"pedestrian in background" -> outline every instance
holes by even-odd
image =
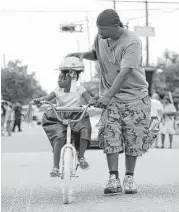
[[[159,100],[159,95],[156,93],[155,92],[152,96],[151,103],[151,122],[155,119],[159,119],[159,121],[161,121],[163,112],[164,108],[163,110],[163,106],[162,104]],[[156,139],[155,142],[155,147],[158,148],[158,139]]]
[[[15,118],[12,132],[15,132],[16,125],[18,127],[18,131],[21,132],[22,132],[21,127],[21,123],[22,109],[21,104],[18,102],[17,102],[14,108]]]
[[[175,134],[174,123],[174,119],[176,111],[175,106],[172,104],[168,95],[165,95],[163,101],[163,109],[164,107],[163,113],[163,117],[160,128],[161,134],[162,144],[161,148],[164,148],[165,146],[165,139],[167,133],[169,135],[169,139],[170,145],[169,143],[169,148],[172,148],[173,136]]]
[[[4,102],[1,102],[1,136],[5,135],[4,134],[4,126],[5,116],[6,110],[5,109]]]
[[[6,134],[9,136],[13,135],[12,134],[12,127],[14,119],[14,110],[13,110],[11,102],[6,102],[5,104],[6,114],[5,112],[4,127],[4,134],[8,133]]]

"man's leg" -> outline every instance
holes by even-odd
[[[161,136],[162,144],[161,148],[164,148],[165,138],[165,134],[162,133]]]
[[[115,194],[120,194],[122,192],[122,188],[118,173],[118,163],[119,153],[113,153],[109,154],[106,154],[108,166],[110,178],[109,179],[108,184],[107,184],[105,189],[104,190],[104,194],[108,195]]]
[[[170,143],[169,148],[172,148],[173,139],[173,135],[171,134],[169,134],[169,141]]]
[[[99,130],[99,138],[98,136],[99,142],[99,146],[103,148],[106,155],[108,165],[109,173],[109,180],[104,190],[104,194],[108,195],[113,194],[119,194],[122,192],[122,188],[118,172],[118,161],[119,153],[124,151],[122,139],[122,132],[121,117],[119,113],[119,109],[116,105],[116,104],[111,103],[108,107],[108,109],[103,113],[104,117],[101,118],[102,122],[102,126]]]
[[[21,119],[18,119],[18,128],[19,132],[23,131],[21,129]]]
[[[118,163],[119,153],[113,153],[111,154],[106,154],[108,166],[109,172],[118,172]],[[115,177],[118,178],[118,176]]]
[[[150,143],[149,140],[151,141],[146,133],[146,129],[150,127],[150,117],[151,105],[150,98],[147,96],[139,100],[130,103],[125,111],[124,117],[123,134],[124,141],[125,145],[125,150],[126,154],[125,158],[126,172],[125,177],[123,182],[124,188],[124,192],[128,194],[132,194],[137,193],[137,189],[134,180],[134,176],[133,178],[136,163],[137,159],[137,157],[143,154],[147,150]]]
[[[155,141],[155,148],[158,148],[158,137]]]
[[[136,163],[137,159],[137,156],[131,156],[126,154],[125,157],[125,162],[126,170],[125,177],[123,182],[124,186],[124,193],[129,194],[133,194],[137,193],[137,189],[135,185],[133,177]]]
[[[125,161],[126,171],[126,175],[132,175],[133,176],[134,171],[137,159],[137,157],[135,156],[125,155]]]
[[[11,136],[11,121],[7,121],[7,128],[8,136]]]
[[[17,124],[17,119],[15,119],[14,122],[12,132],[14,132]]]

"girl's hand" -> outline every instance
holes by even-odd
[[[90,100],[88,102],[89,105],[92,106],[96,104],[96,100],[94,98],[90,98]]]
[[[36,104],[40,104],[40,103],[42,100],[42,98],[36,98],[32,101]]]

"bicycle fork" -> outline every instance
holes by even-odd
[[[72,145],[71,140],[71,129],[70,122],[68,119],[67,132],[67,139],[66,143],[62,148],[61,150],[60,161],[59,173],[62,179],[63,177],[63,172],[64,156],[65,151],[69,148],[71,150],[72,154],[72,160],[68,162],[73,164],[70,165],[72,165],[71,174],[72,177],[75,177],[76,173],[76,163],[77,165],[76,151],[75,147]]]

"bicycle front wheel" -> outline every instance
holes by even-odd
[[[73,158],[71,149],[67,148],[64,153],[64,157],[63,170],[63,178],[64,182],[63,189],[63,203],[65,204],[69,204],[71,202],[72,198],[72,191],[71,180],[72,166],[72,162]]]

